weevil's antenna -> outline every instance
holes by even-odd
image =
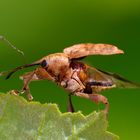
[[[26,64],[22,66],[20,66],[16,68],[9,72],[7,76],[6,75],[6,79],[9,79],[14,72],[15,74],[15,72],[24,68],[25,68],[29,67],[34,66],[42,64],[39,62],[35,62],[37,63],[27,64]]]
[[[11,47],[19,53],[24,56],[24,52],[15,47],[12,43],[7,40],[4,36],[0,35],[0,40],[4,41],[5,42]]]

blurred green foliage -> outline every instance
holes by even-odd
[[[125,55],[107,56],[90,56],[84,60],[86,63],[104,70],[118,73],[131,80],[140,83],[140,62],[139,64],[140,54],[139,40],[140,34],[140,0],[118,0],[114,1],[110,0],[73,0],[69,1],[61,0],[43,0],[37,1],[29,0],[0,0],[0,34],[3,35],[18,48],[24,51],[25,55],[24,58],[4,43],[0,41],[0,71],[9,70],[26,63],[30,63],[48,54],[56,52],[60,52],[66,47],[78,43],[86,42],[101,43],[107,43],[114,44],[125,51]],[[140,90],[124,90],[112,89],[114,90],[106,91],[103,93],[108,99],[110,103],[109,124],[109,130],[119,135],[121,139],[125,140],[140,139],[139,129],[140,131],[139,121],[140,115],[139,110],[140,102],[139,103],[140,96]],[[62,112],[66,112],[67,97],[67,93],[62,89],[50,82],[46,81],[42,81],[38,82],[35,82],[30,85],[31,91],[36,101],[57,103],[62,111]],[[30,69],[18,72],[10,79],[5,81],[3,77],[0,78],[0,91],[5,92],[12,89],[20,89],[22,86],[22,81],[20,81],[18,77],[26,71],[33,70],[33,68],[28,68]],[[72,97],[76,110],[82,110],[83,114],[87,114],[102,107],[98,107],[91,102],[87,100],[76,97]]]

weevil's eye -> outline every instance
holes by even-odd
[[[41,66],[44,68],[46,68],[48,65],[47,61],[45,60],[44,59],[41,63]]]

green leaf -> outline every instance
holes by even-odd
[[[100,112],[98,113],[94,112],[87,116],[85,116],[79,112],[75,113],[61,113],[58,108],[56,104],[41,104],[38,102],[30,102],[26,101],[23,97],[7,94],[0,94],[0,140],[55,140],[119,140],[118,136],[115,135],[107,131],[106,132],[107,127],[107,123],[104,112]]]

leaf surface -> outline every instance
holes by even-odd
[[[87,116],[84,116],[81,112],[73,113],[61,113],[58,108],[56,104],[42,104],[38,102],[30,102],[26,101],[23,97],[11,95],[9,94],[0,94],[0,140],[16,140],[14,139],[21,140],[119,140],[118,136],[115,135],[107,131],[106,132],[108,122],[107,122],[105,118],[105,114],[103,112],[99,112],[99,113],[94,112]]]

